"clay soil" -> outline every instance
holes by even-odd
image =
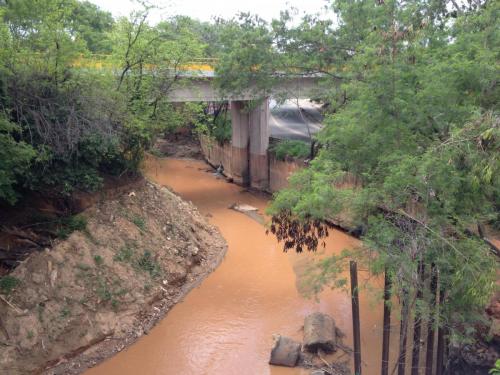
[[[59,374],[77,374],[128,346],[151,329],[188,291],[194,287],[220,263],[226,251],[226,244],[218,231],[205,220],[193,205],[185,202],[172,192],[146,181],[135,185],[134,189],[113,199],[103,200],[82,212],[87,221],[86,230],[73,232],[67,240],[56,242],[52,248],[33,253],[10,274],[20,282],[11,293],[0,294],[0,373],[12,375],[34,373]]]

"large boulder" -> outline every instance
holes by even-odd
[[[304,340],[303,344],[305,350],[311,353],[316,353],[319,349],[326,353],[333,353],[336,349],[336,335],[335,322],[333,318],[326,314],[316,312],[306,316],[304,323]]]
[[[293,367],[297,364],[299,357],[301,349],[301,344],[287,337],[279,335],[273,335],[274,343],[271,353],[269,364],[274,365]]]

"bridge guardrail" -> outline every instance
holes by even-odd
[[[101,69],[120,69],[121,67],[120,61],[112,55],[102,54],[81,54],[72,60],[71,65],[72,67],[94,69],[100,70]],[[181,71],[188,71],[192,72],[199,71],[206,71],[213,72],[218,61],[216,58],[209,58],[199,57],[201,58],[196,58],[179,65],[177,69]],[[48,55],[41,52],[30,52],[28,53],[20,53],[19,55],[24,62],[29,63],[34,63],[38,62],[42,63],[48,59]],[[153,69],[161,64],[161,61],[157,64],[145,64],[146,69]],[[166,60],[164,65],[168,66],[169,65]]]
[[[74,61],[72,65],[76,67],[92,68],[96,69],[111,68],[119,68],[120,64],[110,55],[101,55],[96,54],[92,55],[82,55]],[[183,64],[179,65],[179,70],[184,71],[214,71],[218,59],[212,58],[196,58]],[[153,69],[160,64],[145,64],[146,68]]]

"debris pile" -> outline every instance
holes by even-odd
[[[348,364],[351,350],[342,344],[343,333],[335,326],[335,320],[330,316],[321,312],[316,312],[309,315],[305,318],[303,330],[303,342],[302,344],[288,337],[277,335],[273,335],[274,341],[269,362],[272,365],[292,367],[298,366],[312,369],[311,375],[345,375],[350,373]],[[346,354],[348,354],[346,359],[341,363],[339,359]],[[339,349],[344,353],[340,355],[335,355]]]

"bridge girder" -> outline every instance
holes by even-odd
[[[303,77],[288,78],[284,79],[268,92],[263,92],[256,89],[256,87],[251,87],[241,92],[224,96],[218,91],[213,82],[213,77],[199,78],[200,77],[181,78],[174,86],[169,93],[167,99],[170,102],[198,102],[221,101],[248,101],[275,95],[285,95],[290,98],[301,99],[305,99],[317,96],[321,91],[318,82],[323,77],[317,76],[301,76]]]

